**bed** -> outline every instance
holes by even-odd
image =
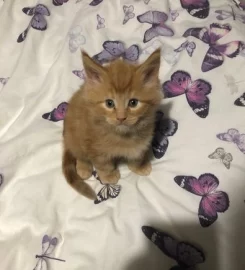
[[[0,5],[0,222],[0,257],[2,270],[34,269],[39,270],[89,270],[93,269],[142,270],[178,269],[243,270],[245,263],[245,96],[245,6],[241,1],[209,0],[45,0],[39,1],[1,0]],[[88,182],[97,193],[97,199],[92,201],[81,196],[68,186],[61,171],[63,121],[70,97],[82,84],[86,75],[83,70],[81,58],[81,48],[101,64],[119,57],[132,62],[142,62],[159,46],[162,52],[160,75],[161,85],[165,98],[156,116],[156,128],[152,146],[154,156],[152,174],[148,177],[141,177],[132,173],[124,166],[120,167],[122,178],[116,186],[102,185],[95,172]]]

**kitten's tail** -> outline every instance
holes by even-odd
[[[86,197],[92,200],[96,200],[96,195],[92,188],[86,183],[84,181],[77,173],[76,166],[76,160],[75,158],[69,150],[65,150],[64,152],[63,159],[63,165],[62,163],[63,172],[67,181],[77,192]]]

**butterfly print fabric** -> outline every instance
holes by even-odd
[[[94,204],[98,204],[107,200],[111,198],[112,199],[117,198],[121,191],[121,186],[119,185],[106,184],[104,185],[101,181],[96,171],[93,171],[93,175],[100,183],[100,184],[104,186],[101,188],[97,194],[97,197],[95,201],[94,200]]]
[[[209,111],[209,106],[210,102],[207,96],[212,90],[211,84],[206,81],[202,79],[197,79],[199,80],[192,81],[190,74],[184,71],[177,71],[171,75],[171,80],[164,83],[162,87],[165,98],[170,98],[185,94],[188,103],[196,115],[202,118],[207,118]]]
[[[50,13],[48,9],[45,5],[39,4],[38,5],[32,8],[28,7],[23,8],[22,11],[27,15],[32,17],[28,26],[19,36],[17,40],[18,43],[23,42],[25,39],[31,27],[32,28],[41,31],[43,31],[47,29],[47,22],[45,18],[45,16],[50,16]]]
[[[240,132],[236,129],[230,129],[226,132],[224,133],[221,133],[217,134],[217,138],[223,141],[230,142],[230,143],[234,143],[243,154],[245,154],[245,132],[244,134],[240,134]]]
[[[224,57],[226,56],[230,58],[234,58],[239,54],[242,44],[240,41],[234,41],[223,44],[217,43],[220,39],[228,34],[232,29],[230,25],[226,24],[222,24],[212,23],[209,29],[205,27],[201,28],[191,28],[186,31],[183,36],[186,37],[192,36],[199,39],[210,46],[206,54],[202,63],[201,69],[203,72],[207,72],[218,67],[222,65],[224,61]]]
[[[236,106],[245,107],[245,91],[240,97],[236,99],[234,103]]]
[[[191,244],[186,242],[178,241],[168,234],[160,231],[152,227],[148,226],[142,226],[142,230],[145,236],[163,252],[167,256],[171,258],[176,261],[177,265],[169,270],[177,269],[181,270],[190,269],[196,269],[194,268],[197,264],[204,263],[205,259],[204,253],[198,248]]]
[[[220,148],[218,148],[212,153],[208,156],[211,159],[220,159],[224,165],[227,169],[230,169],[230,166],[233,159],[232,155],[230,153],[226,153],[224,149],[225,148],[218,147]]]
[[[178,128],[178,124],[175,120],[167,119],[163,118],[164,114],[160,111],[158,111],[156,117],[156,125],[155,132],[152,143],[152,147],[153,153],[156,159],[158,159],[162,158],[165,154],[168,148],[169,143],[168,138],[169,136],[173,136],[176,132]]]
[[[181,6],[188,11],[188,12],[191,16],[196,17],[200,19],[204,19],[208,17],[209,13],[209,1],[207,0],[180,0]]]
[[[63,120],[64,120],[65,115],[68,105],[68,103],[67,102],[63,102],[59,104],[57,108],[54,109],[50,112],[43,114],[42,117],[43,118],[50,121],[57,122]]]
[[[63,4],[68,2],[70,0],[52,0],[52,1],[55,6],[59,6],[63,5]]]
[[[128,61],[133,62],[137,61],[140,53],[138,45],[132,45],[127,49],[125,49],[124,44],[120,41],[105,41],[102,46],[103,46],[104,50],[93,57],[96,61],[102,64],[109,62],[117,58],[121,57]]]
[[[158,11],[149,11],[141,15],[137,16],[137,20],[141,23],[147,23],[153,25],[145,32],[143,42],[145,43],[153,39],[154,38],[161,36],[166,36],[170,37],[174,35],[174,33],[172,29],[165,24],[168,19],[168,15],[166,13]]]
[[[214,174],[206,173],[201,175],[198,179],[193,176],[177,176],[173,179],[178,185],[187,191],[191,193],[201,197],[201,200],[199,205],[198,214],[199,220],[202,227],[207,227],[211,225],[216,221],[218,217],[218,213],[222,213],[226,211],[229,207],[229,199],[228,194],[222,191],[218,191],[216,190],[219,185],[219,180]]]

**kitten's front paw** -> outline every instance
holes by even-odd
[[[92,164],[88,163],[80,162],[82,161],[77,160],[76,168],[77,172],[78,175],[84,180],[89,179],[92,175],[92,171],[93,169]]]
[[[120,174],[119,170],[115,170],[111,172],[106,173],[108,172],[97,171],[100,179],[103,184],[117,184],[117,182],[118,182],[120,178]]]
[[[151,163],[149,162],[142,165],[138,166],[134,164],[128,164],[128,168],[133,172],[141,176],[147,176],[151,173],[152,169]]]

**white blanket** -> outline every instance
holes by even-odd
[[[48,269],[71,270],[110,270],[167,269],[179,265],[179,269],[244,270],[245,260],[244,252],[245,244],[245,83],[244,79],[245,65],[245,13],[236,7],[233,1],[217,0],[172,0],[167,1],[153,0],[46,0],[38,1],[5,0],[0,3],[0,160],[0,250],[1,270]],[[94,177],[87,181],[98,193],[96,204],[76,193],[66,182],[61,170],[62,142],[62,126],[68,100],[83,82],[84,76],[80,50],[84,49],[99,62],[120,56],[132,61],[144,61],[159,45],[162,49],[162,61],[160,76],[165,96],[161,108],[164,116],[159,113],[153,145],[154,158],[152,174],[148,177],[140,177],[132,173],[125,167],[120,168],[122,177],[117,186],[104,186]]]

